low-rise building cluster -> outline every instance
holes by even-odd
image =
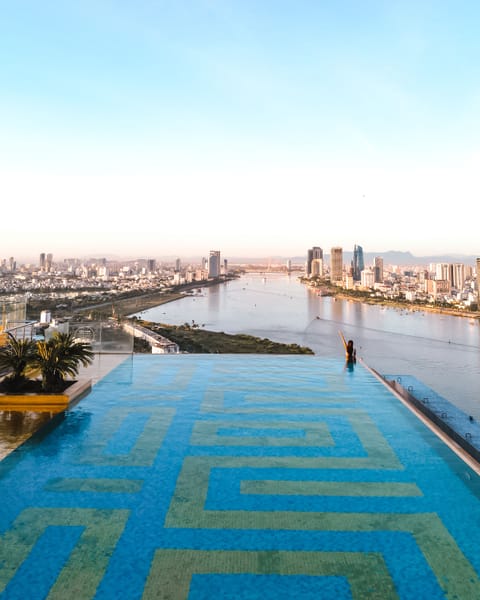
[[[43,298],[49,294],[53,300],[56,296],[63,298],[61,304],[68,298],[71,307],[89,302],[102,301],[107,296],[113,298],[117,295],[128,293],[145,293],[196,282],[200,284],[228,273],[227,260],[221,262],[220,251],[211,251],[209,258],[203,258],[196,264],[182,265],[180,258],[170,262],[160,263],[153,259],[143,259],[132,261],[112,261],[105,258],[85,260],[75,259],[66,259],[60,262],[54,262],[51,254],[41,254],[38,264],[19,264],[12,258],[0,261],[0,296],[11,297],[24,294],[29,299]]]

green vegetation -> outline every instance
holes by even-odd
[[[57,332],[47,341],[34,342],[27,340],[16,340],[10,333],[8,343],[0,349],[0,366],[9,372],[7,376],[0,384],[0,391],[11,392],[36,392],[40,385],[43,392],[59,392],[66,388],[66,377],[75,377],[78,373],[80,365],[87,366],[93,361],[94,354],[91,349],[90,344],[76,341],[72,335]],[[28,378],[41,373],[41,382]]]
[[[37,348],[32,364],[33,368],[38,370],[42,376],[42,386],[43,390],[52,392],[62,389],[66,377],[75,377],[78,373],[80,365],[87,366],[93,361],[94,353],[92,352],[90,344],[76,341],[72,334],[56,332],[49,341],[41,341],[37,342]]]
[[[134,337],[133,352],[136,354],[149,354],[152,352],[152,348],[150,343],[148,341],[138,337]]]
[[[28,381],[27,371],[30,367],[32,362],[35,358],[36,344],[29,339],[23,340],[15,338],[12,334],[7,332],[8,337],[8,341],[6,345],[0,348],[0,370],[5,371],[9,373],[2,383],[7,390],[20,390],[25,386]]]
[[[186,324],[179,326],[159,324],[143,321],[137,321],[142,325],[178,344],[181,351],[192,353],[240,353],[263,354],[315,354],[309,347],[302,347],[297,344],[285,344],[244,334],[235,335],[201,329],[197,326]]]

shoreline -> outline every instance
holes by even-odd
[[[338,293],[333,293],[332,296],[343,300],[358,302],[365,304],[373,305],[413,312],[426,312],[472,319],[476,320],[480,320],[480,312],[478,311],[472,312],[425,305],[419,305],[408,302],[397,302],[384,299],[378,300],[369,300],[365,298],[359,298],[340,292]]]
[[[408,301],[391,300],[386,298],[353,295],[343,289],[328,285],[323,282],[313,286],[311,282],[299,276],[300,283],[313,290],[318,291],[320,296],[331,297],[360,303],[408,311],[409,312],[426,312],[451,316],[456,316],[476,320],[480,320],[480,310],[473,311],[437,306],[433,306],[429,304],[419,304]]]
[[[143,293],[125,298],[116,299],[96,305],[86,306],[79,308],[75,311],[77,314],[88,313],[94,313],[100,316],[112,316],[112,308],[118,317],[130,319],[132,315],[137,314],[149,309],[190,296],[189,291],[200,288],[223,284],[231,280],[232,278],[225,279],[190,283],[179,286],[173,291],[158,290],[148,293]]]

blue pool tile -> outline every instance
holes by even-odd
[[[403,600],[480,597],[480,521],[480,478],[360,363],[348,372],[341,361],[307,356],[187,355],[183,356],[134,356],[106,376],[80,404],[30,439],[0,463],[0,598],[80,597],[101,599],[168,598],[353,598],[399,598]]]

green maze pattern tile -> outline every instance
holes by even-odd
[[[241,481],[241,493],[248,494],[289,495],[340,496],[375,496],[420,496],[423,494],[414,483],[365,482],[309,481],[263,481],[259,480],[249,481]]]
[[[207,551],[158,550],[155,555],[143,598],[145,600],[181,598],[187,598],[192,576],[206,573],[237,574],[278,574],[286,576],[299,574],[310,576],[322,577],[333,575],[347,578],[354,598],[366,598],[382,600],[398,599],[398,596],[382,556],[374,553],[346,553],[299,552]],[[171,578],[171,572],[176,573],[175,578]]]
[[[82,598],[111,599],[288,598],[301,593],[302,600],[317,598],[367,600],[480,599],[480,478],[410,414],[400,402],[360,364],[350,373],[341,362],[314,357],[224,356],[181,356],[140,356],[127,360],[103,380],[46,435],[37,435],[0,464],[0,599],[21,600]]]
[[[50,480],[44,488],[49,491],[66,492],[82,491],[87,492],[116,493],[138,493],[141,489],[143,481],[139,480],[120,479],[108,478],[61,478],[54,480]]]
[[[109,410],[101,421],[99,430],[93,430],[93,435],[88,437],[85,443],[81,446],[78,460],[85,463],[101,465],[150,466],[155,459],[175,412],[174,408],[142,407],[136,406],[135,408],[129,407],[116,407]],[[120,428],[122,424],[133,412],[137,415],[145,415],[146,421],[141,432],[136,439],[134,446],[127,451],[108,453],[106,447],[111,438]]]
[[[84,598],[92,597],[106,569],[108,561],[121,534],[128,516],[128,511],[121,510],[68,509],[55,507],[57,508],[32,508],[22,511],[9,530],[1,539],[0,550],[0,562],[2,566],[0,573],[0,591],[4,590],[6,585],[22,563],[28,556],[33,547],[46,528],[51,527],[70,527],[79,526],[84,530],[79,540],[49,593],[49,599]],[[35,591],[31,589],[25,597],[34,597]]]
[[[312,446],[316,447],[323,446],[333,446],[334,442],[326,424],[322,422],[317,423],[292,421],[279,423],[274,421],[257,424],[247,421],[221,421],[212,422],[204,421],[197,421],[194,425],[191,441],[192,446],[282,446]],[[295,437],[288,435],[297,431],[299,435]],[[224,430],[230,431],[230,435],[221,432]],[[242,435],[234,433],[244,431]]]

